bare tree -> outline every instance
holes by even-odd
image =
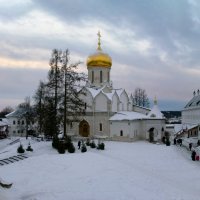
[[[145,90],[146,89],[136,88],[133,95],[134,99],[134,103],[139,106],[146,107],[148,108],[149,106],[149,100]]]
[[[0,115],[1,118],[3,118],[8,114],[13,111],[13,110],[14,109],[9,106],[5,107],[5,108],[1,110]]]

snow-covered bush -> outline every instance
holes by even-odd
[[[58,149],[59,141],[58,137],[56,136],[54,136],[52,142],[52,146],[53,148]]]
[[[104,150],[105,149],[105,145],[102,141],[102,143],[99,143],[97,147],[98,150]]]
[[[96,145],[94,141],[93,140],[90,144],[91,149],[92,148],[96,148]]]
[[[87,139],[86,144],[88,146],[90,146],[90,141],[91,140]]]
[[[24,153],[25,151],[22,144],[21,143],[17,150],[18,153]]]
[[[65,152],[65,144],[64,143],[60,141],[58,144],[58,145],[57,149],[60,154],[64,154]]]
[[[87,149],[85,144],[83,144],[81,148],[81,152],[83,153],[87,151]]]
[[[30,142],[26,150],[27,151],[33,151],[32,146],[31,148]]]
[[[68,152],[70,153],[74,153],[75,152],[75,148],[72,142],[71,143],[68,148]]]
[[[170,140],[168,138],[166,141],[166,146],[170,146]]]

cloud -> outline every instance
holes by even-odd
[[[116,86],[125,88],[129,91],[133,91],[135,87],[139,86],[145,88],[150,97],[156,96],[163,99],[180,101],[187,98],[193,89],[198,89],[199,81],[198,76],[200,68],[199,53],[200,42],[199,37],[200,31],[199,27],[200,21],[200,16],[199,12],[200,4],[199,0],[181,0],[183,1],[155,0],[148,1],[128,0],[125,2],[121,0],[100,0],[102,1],[88,0],[87,2],[80,0],[47,0],[27,0],[18,0],[7,2],[0,0],[0,9],[4,11],[0,15],[0,69],[9,74],[9,67],[13,76],[15,73],[19,76],[18,70],[24,75],[29,77],[28,72],[21,72],[25,69],[35,71],[34,76],[38,76],[40,68],[43,71],[47,70],[52,48],[64,49],[69,48],[72,62],[79,60],[85,62],[88,55],[94,52],[97,46],[97,38],[96,34],[99,29],[102,34],[102,49],[112,57],[113,63],[111,74],[111,78]],[[86,66],[81,64],[81,70],[86,72]],[[35,82],[39,78],[31,79],[23,81],[31,81]],[[9,79],[13,84],[11,88],[14,87],[15,79]],[[25,89],[21,94],[27,90]]]

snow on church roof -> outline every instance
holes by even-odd
[[[129,120],[145,119],[148,119],[149,117],[141,113],[131,111],[127,112],[129,111],[122,111],[124,112],[119,112],[112,116],[109,120],[114,121]]]
[[[156,103],[148,114],[148,117],[155,118],[162,118],[163,120],[164,117],[157,105]]]

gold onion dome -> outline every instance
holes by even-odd
[[[101,36],[99,31],[98,34],[98,46],[97,51],[93,54],[89,56],[88,55],[87,62],[87,67],[105,67],[110,68],[112,65],[112,60],[110,56],[102,51],[101,47],[101,43],[100,38]]]

